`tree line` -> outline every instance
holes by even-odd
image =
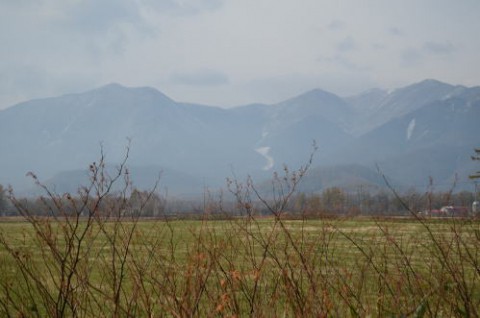
[[[412,188],[401,193],[398,198],[389,190],[370,191],[360,185],[356,190],[348,191],[338,187],[331,187],[317,193],[309,193],[301,192],[294,195],[285,208],[285,215],[313,217],[350,215],[381,216],[400,216],[410,214],[409,210],[418,212],[425,211],[437,210],[445,206],[460,206],[470,209],[475,198],[473,192],[467,191],[455,192],[449,191],[421,192]],[[159,193],[133,189],[127,198],[117,196],[113,193],[106,197],[102,204],[106,208],[118,199],[127,200],[128,213],[137,214],[143,217],[161,217],[194,218],[206,213],[216,218],[241,216],[244,210],[237,206],[233,198],[221,192],[215,193],[208,192],[201,198],[194,199],[168,198]],[[55,204],[51,198],[41,197],[24,197],[19,200],[38,216],[48,216],[57,215],[59,207]],[[16,216],[20,214],[9,201],[9,192],[0,184],[0,216]],[[251,205],[252,213],[258,216],[267,215],[269,213],[260,202],[253,201]],[[81,200],[68,194],[60,196],[60,201]]]

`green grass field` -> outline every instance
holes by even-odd
[[[21,221],[0,223],[0,316],[74,316],[87,317],[110,316],[154,317],[215,316],[223,317],[370,316],[396,316],[428,317],[478,316],[480,305],[480,225],[477,221],[448,219],[436,220],[349,218],[343,219],[295,220],[234,218],[230,220],[214,221],[183,220],[159,221],[135,219],[97,220],[73,220],[53,221],[46,219],[35,219],[34,223]]]

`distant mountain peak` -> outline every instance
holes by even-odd
[[[84,93],[108,94],[114,94],[121,93],[127,91],[131,89],[118,83],[111,83],[98,87]]]
[[[344,104],[344,101],[338,96],[332,93],[326,91],[319,88],[315,88],[317,89],[313,89],[282,102],[279,104],[288,104],[292,103],[299,104],[315,104],[319,103],[336,104]]]
[[[120,89],[124,89],[128,88],[118,83],[112,82],[113,83],[109,83],[98,88],[98,90],[107,90]]]
[[[428,78],[426,79],[425,79],[417,83],[418,84],[427,84],[432,85],[430,84],[435,84],[450,85],[435,79]],[[414,83],[413,85],[415,85]]]
[[[118,83],[110,83],[105,85],[91,91],[89,91],[96,94],[112,96],[113,95],[123,96],[127,95],[150,96],[170,103],[175,102],[171,98],[166,95],[155,88],[146,86],[140,87],[128,87]]]
[[[399,89],[399,90],[406,89],[435,89],[449,89],[454,87],[453,85],[445,83],[435,79],[426,79],[416,83],[415,83]]]
[[[339,98],[338,96],[332,93],[331,93],[319,88],[315,88],[315,89],[310,90],[298,96],[299,97],[313,97],[317,98],[320,97],[330,97]]]
[[[128,87],[118,83],[112,83],[84,92],[28,101],[0,112],[0,145],[3,150],[0,160],[0,183],[26,187],[25,171],[33,171],[42,178],[55,176],[59,171],[80,170],[98,157],[99,143],[103,145],[109,164],[123,160],[127,136],[133,142],[128,164],[136,167],[153,166],[183,172],[163,183],[170,188],[177,178],[185,189],[191,189],[193,185],[205,188],[205,177],[209,186],[221,186],[234,167],[238,175],[266,176],[265,170],[281,169],[281,162],[295,168],[303,164],[311,148],[311,141],[315,139],[319,147],[319,164],[381,164],[393,178],[407,183],[420,182],[431,176],[441,181],[453,175],[456,170],[467,172],[470,166],[469,153],[478,145],[480,109],[480,87],[468,88],[429,79],[390,92],[376,89],[354,96],[343,98],[318,88],[310,90],[282,102],[267,105],[259,104],[227,109],[173,101],[153,87]],[[374,180],[371,174],[339,167],[340,175],[332,175],[331,180],[346,180],[351,183]],[[156,169],[146,169],[143,177],[147,190],[150,175],[155,180]],[[75,177],[65,176],[66,184],[76,186]],[[139,186],[142,181],[135,179],[135,186]]]

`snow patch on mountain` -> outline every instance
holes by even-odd
[[[406,132],[407,140],[411,140],[410,139],[415,128],[416,122],[415,118],[413,118],[410,122],[407,128]]]
[[[267,161],[267,163],[262,169],[266,171],[271,169],[274,165],[274,161],[273,157],[269,154],[270,149],[271,148],[267,146],[265,147],[260,147],[255,149],[255,151],[264,157]]]

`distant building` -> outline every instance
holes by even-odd
[[[426,210],[419,212],[419,215],[423,216],[434,217],[468,217],[469,215],[469,210],[467,207],[461,206],[445,206],[440,209],[436,209]],[[478,206],[477,209],[480,209],[480,206]]]
[[[480,201],[474,201],[472,204],[472,214],[475,216],[480,216]]]
[[[467,217],[469,213],[469,211],[467,207],[461,206],[445,206],[440,209],[445,215],[445,216],[460,217]]]

